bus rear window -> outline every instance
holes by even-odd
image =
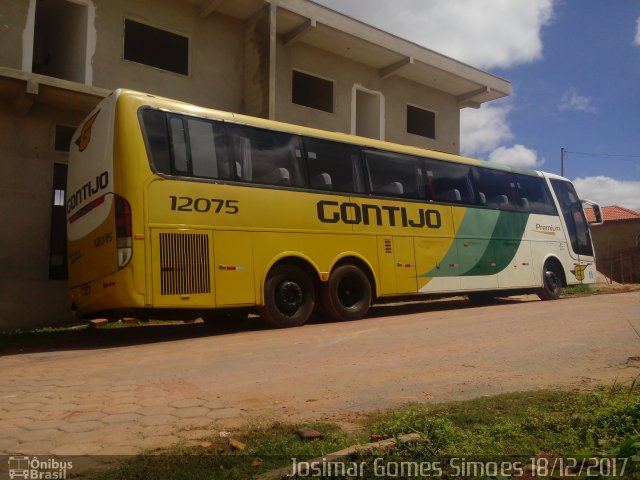
[[[223,123],[180,115],[168,114],[159,110],[144,109],[141,114],[146,143],[151,162],[157,171],[162,174],[210,179],[225,179],[230,178],[230,170],[228,164],[226,135]]]
[[[171,159],[169,145],[169,141],[167,133],[166,114],[157,110],[145,109],[141,111],[141,116],[149,158],[156,170],[160,173],[171,174]]]

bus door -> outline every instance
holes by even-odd
[[[552,179],[551,183],[557,198],[568,239],[570,256],[574,265],[568,265],[571,274],[573,274],[577,280],[582,282],[586,279],[593,281],[595,277],[594,269],[587,269],[589,261],[592,265],[594,261],[594,255],[589,228],[584,212],[582,204],[578,197],[572,184],[562,180]]]

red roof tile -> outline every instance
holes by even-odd
[[[607,222],[631,220],[636,220],[640,219],[640,213],[626,208],[615,205],[609,206],[602,207],[602,212],[604,217],[604,221]],[[585,211],[587,219],[590,222],[595,221],[595,216],[592,209],[588,207]]]

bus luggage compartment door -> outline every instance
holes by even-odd
[[[255,295],[253,265],[253,251],[252,234],[248,232],[224,231],[215,231],[214,236],[214,242],[216,301],[216,306],[230,306],[255,305]]]
[[[213,288],[214,282],[212,266],[213,239],[210,231],[194,230],[164,230],[154,229],[151,234],[152,240],[152,264],[153,306],[178,308],[185,307],[209,307],[214,306],[215,300]]]
[[[393,241],[397,292],[398,294],[413,293],[417,293],[417,278],[414,248],[414,241],[413,237],[404,237],[394,236]]]

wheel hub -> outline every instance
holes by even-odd
[[[351,307],[358,303],[362,299],[363,293],[357,282],[349,278],[345,278],[338,284],[338,297],[343,306],[347,307]]]
[[[284,313],[290,315],[295,313],[301,306],[303,302],[303,290],[296,282],[290,281],[284,281],[277,286],[275,298],[276,302],[279,309]]]
[[[559,289],[559,285],[560,285],[558,277],[555,273],[551,271],[547,271],[545,275],[546,281],[548,287],[551,291],[555,291]]]

